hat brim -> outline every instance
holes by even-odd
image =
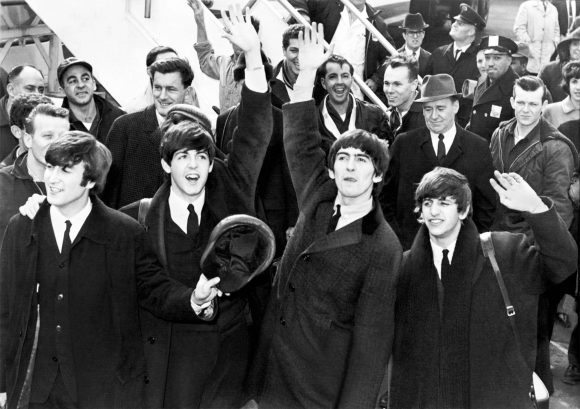
[[[220,237],[232,229],[241,226],[249,226],[259,233],[263,240],[267,244],[261,264],[247,277],[241,282],[237,282],[226,288],[222,283],[218,284],[218,288],[228,293],[240,290],[242,288],[258,275],[265,271],[272,262],[276,251],[275,237],[272,231],[263,221],[251,216],[243,214],[239,214],[229,216],[225,218],[215,226],[211,233],[210,237],[200,260],[200,264],[202,271],[206,261],[214,249],[216,243]]]
[[[453,97],[458,97],[456,98],[462,97],[462,93],[451,93],[449,94],[438,95],[436,96],[422,97],[418,99],[415,100],[415,102],[423,103],[426,102],[430,102]]]
[[[398,28],[402,29],[415,30],[422,30],[427,28],[431,25],[424,23],[424,25],[423,26],[411,27],[410,27],[403,25],[398,26]]]
[[[509,56],[513,55],[509,50],[501,47],[489,47],[483,49],[484,53],[485,54],[504,55],[509,55]]]

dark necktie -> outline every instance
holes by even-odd
[[[399,113],[397,109],[396,108],[392,108],[391,113],[389,120],[389,124],[392,132],[396,135],[397,131],[401,124],[401,118]]]
[[[70,232],[72,224],[71,224],[70,220],[66,220],[65,222],[66,226],[65,232],[64,233],[61,254],[64,255],[69,253],[72,245],[70,237]]]
[[[437,150],[437,158],[440,163],[444,158],[445,156],[446,155],[444,141],[443,143],[444,135],[440,133],[438,137],[439,139]]]
[[[336,207],[336,211],[332,216],[329,223],[327,233],[328,234],[336,230],[336,227],[339,220],[341,216],[340,207],[337,203]]]
[[[459,49],[455,51],[455,60],[457,61],[459,59],[461,52],[461,50]]]
[[[443,256],[441,264],[441,280],[444,286],[445,286],[445,282],[449,280],[450,276],[449,277],[450,269],[450,265],[448,257],[449,250],[445,249],[442,252]]]
[[[195,238],[196,235],[198,231],[199,225],[199,223],[198,218],[193,205],[189,204],[187,208],[190,214],[189,213],[187,224],[187,235],[191,237],[191,238]]]

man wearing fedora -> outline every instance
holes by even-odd
[[[230,18],[243,23],[231,23],[227,17],[225,23],[231,33],[226,37],[244,52],[247,66],[237,114],[238,124],[227,160],[217,158],[209,119],[196,107],[185,104],[177,104],[169,108],[161,128],[160,163],[166,175],[165,181],[150,200],[138,201],[123,208],[124,212],[141,221],[145,227],[161,263],[169,276],[187,285],[205,277],[206,269],[201,267],[202,255],[213,235],[212,230],[228,216],[241,214],[256,215],[255,198],[257,182],[272,132],[271,100],[260,52],[260,42],[248,15],[245,20],[239,11]],[[149,378],[146,390],[147,408],[240,408],[243,403],[243,386],[252,349],[251,329],[248,314],[251,297],[256,293],[247,288],[220,299],[215,307],[203,305],[197,312],[207,321],[184,324],[161,319],[145,311],[139,312]],[[208,307],[214,311],[203,312]]]
[[[480,74],[477,65],[476,58],[478,50],[476,38],[486,25],[485,21],[479,16],[475,10],[463,2],[460,7],[460,14],[454,17],[454,22],[451,27],[449,35],[454,40],[453,43],[436,48],[431,55],[426,72],[426,74],[448,74],[452,76],[454,80],[457,93],[461,93],[463,84],[466,79],[477,80]],[[460,126],[464,126],[468,123],[472,100],[460,97],[459,101],[460,105],[457,120]]]
[[[496,199],[495,194],[488,181],[493,174],[492,160],[487,141],[480,137],[460,127],[456,122],[456,115],[459,109],[459,95],[456,91],[452,77],[446,73],[425,77],[421,92],[421,98],[416,101],[421,103],[426,126],[399,135],[391,147],[391,160],[381,196],[381,201],[385,217],[394,229],[405,249],[410,248],[419,226],[414,209],[413,198],[416,186],[424,174],[437,166],[442,166],[454,169],[466,176],[473,190],[473,208],[475,224],[480,231],[488,230],[493,220]]]
[[[403,36],[405,43],[398,51],[399,53],[404,54],[416,60],[419,65],[418,70],[418,74],[422,77],[427,74],[427,64],[431,53],[422,48],[421,46],[425,37],[425,30],[430,25],[425,23],[421,14],[419,13],[410,13],[405,16],[403,24],[399,28],[403,30]]]
[[[511,67],[514,72],[519,76],[531,75],[527,69],[527,65],[529,60],[529,46],[524,43],[519,43],[517,46],[517,52],[512,54],[512,60]]]
[[[482,39],[480,46],[484,51],[487,69],[487,79],[478,83],[475,92],[470,121],[465,128],[490,141],[493,133],[500,123],[513,118],[514,114],[510,99],[515,81],[518,77],[511,67],[513,53],[517,52],[517,46],[515,42],[508,38],[500,36],[490,36]]]
[[[548,63],[542,67],[538,75],[544,82],[552,97],[552,102],[558,102],[564,100],[567,96],[562,86],[563,79],[562,70],[565,64],[571,61],[580,61],[580,27],[578,27],[558,44],[556,51],[558,55],[557,59]]]

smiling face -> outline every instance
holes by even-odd
[[[456,200],[450,196],[438,199],[432,198],[427,198],[422,201],[421,208],[421,218],[428,230],[430,236],[433,241],[444,247],[456,240],[461,228],[461,223],[468,215],[469,207],[463,212],[459,212]]]
[[[441,134],[446,132],[451,129],[454,124],[456,115],[459,108],[459,102],[450,98],[445,98],[439,100],[423,103],[423,113],[427,128],[434,133]]]
[[[347,102],[349,93],[350,92],[353,80],[350,70],[350,66],[346,64],[339,65],[338,63],[330,62],[326,64],[326,74],[321,81],[323,87],[328,93],[329,101],[334,105],[340,105]]]
[[[176,72],[167,73],[155,72],[152,84],[152,90],[156,111],[163,117],[165,117],[170,108],[174,105],[183,103],[189,88],[184,86],[180,72]]]
[[[286,62],[286,66],[293,74],[298,75],[300,71],[298,38],[294,39],[290,39],[288,47],[285,49],[283,49],[283,55]]]
[[[371,196],[374,183],[378,183],[382,180],[382,176],[377,176],[371,157],[360,149],[349,147],[339,149],[336,155],[333,170],[329,170],[329,175],[335,181],[342,204],[348,205],[357,204],[367,201]]]
[[[96,89],[96,83],[90,71],[85,67],[81,65],[73,65],[64,72],[62,78],[63,84],[62,88],[70,104],[78,106],[83,106],[88,104],[92,101],[94,92]]]
[[[383,89],[388,101],[389,106],[394,107],[398,107],[410,101],[414,96],[418,84],[418,80],[409,81],[409,69],[405,66],[401,66],[394,68],[392,66],[388,66],[385,71],[384,78]]]
[[[47,164],[44,176],[47,190],[47,199],[50,204],[58,208],[61,213],[66,216],[73,216],[83,209],[89,199],[90,190],[95,186],[94,182],[90,181],[83,186],[83,176],[85,169],[85,164],[83,161],[71,166],[55,166]]]
[[[175,152],[170,165],[162,159],[162,166],[165,172],[170,174],[172,183],[172,191],[179,195],[184,200],[191,203],[201,194],[205,187],[209,174],[213,168],[213,162],[210,162],[210,156],[206,151],[188,150],[184,148]]]
[[[24,142],[29,152],[29,160],[35,161],[37,165],[46,166],[46,162],[45,157],[47,149],[51,142],[59,137],[65,132],[69,130],[70,126],[68,119],[60,117],[55,117],[42,114],[37,114],[33,119],[33,130],[32,134],[24,133]]]

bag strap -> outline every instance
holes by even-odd
[[[151,203],[152,198],[144,198],[139,201],[138,217],[138,221],[142,226],[146,227],[146,219]]]

